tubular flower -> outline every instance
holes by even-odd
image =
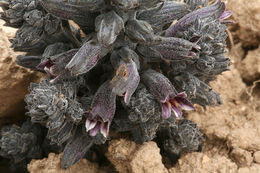
[[[230,11],[225,11],[226,8],[224,2],[222,2],[219,0],[217,0],[215,3],[209,6],[201,8],[192,12],[185,16],[181,19],[175,24],[169,27],[166,31],[165,36],[170,37],[175,36],[176,32],[179,31],[183,31],[187,29],[196,19],[198,17],[202,19],[204,18],[213,17],[218,18],[219,20],[224,22],[226,18],[230,17],[231,13]]]
[[[181,118],[182,114],[182,110],[194,110],[194,108],[191,102],[187,100],[187,96],[185,92],[177,93],[176,91],[169,80],[163,75],[153,70],[150,69],[145,72],[144,72],[142,76],[142,80],[146,86],[150,89],[150,91],[157,99],[161,104],[162,114],[163,118],[168,119],[171,115],[171,111],[174,111],[173,112],[177,118]]]
[[[110,83],[111,83],[112,91],[118,95],[120,96],[124,96],[124,101],[127,105],[128,104],[133,94],[138,86],[140,79],[140,77],[138,71],[138,63],[139,65],[138,55],[133,51],[127,48],[123,48],[118,51],[117,55],[114,54],[111,58],[112,64],[114,60],[120,58],[120,62],[114,62],[119,64],[115,64],[116,69],[117,68],[115,76],[113,78]],[[123,57],[124,55],[124,59],[122,59]]]
[[[85,73],[92,69],[98,62],[98,61],[108,53],[107,49],[101,45],[97,45],[91,40],[83,45],[73,57],[66,66],[66,70],[67,68],[72,74],[77,75]]]
[[[154,35],[152,27],[148,22],[141,20],[132,19],[127,22],[125,34],[126,33],[133,41],[142,43],[143,42],[149,43],[154,41],[156,37]]]
[[[0,8],[1,6],[4,10],[5,11],[0,13],[0,18],[4,20],[6,22],[5,24],[6,26],[15,27],[15,28],[18,27],[22,26],[24,19],[24,14],[33,10],[36,9],[39,4],[40,3],[36,0],[18,1],[20,0],[0,0]]]
[[[99,131],[104,137],[107,137],[109,132],[110,125],[115,113],[116,105],[116,94],[112,92],[109,81],[107,81],[99,87],[92,101],[91,108],[89,112],[87,112],[87,119],[85,124],[86,128],[86,131],[90,133],[88,134],[91,136],[96,136]]]
[[[172,1],[166,1],[164,2],[158,3],[156,7],[140,11],[137,17],[140,20],[144,20],[151,24],[155,32],[163,30],[163,29],[165,25],[169,25],[172,21],[180,19],[182,17],[190,12],[189,8],[189,5],[185,3]]]
[[[196,52],[198,52],[200,48],[200,46],[196,45],[197,44],[184,39],[172,37],[161,37],[157,40],[161,40],[150,45],[144,45],[140,44],[137,48],[139,53],[146,58],[147,61],[152,61],[152,59],[156,59],[157,61],[162,59],[172,61],[177,60],[192,59],[196,58]]]
[[[117,93],[119,95],[124,95],[124,100],[126,104],[128,104],[132,95],[137,87],[139,83],[140,79],[135,62],[132,61],[134,60],[129,60],[129,62],[121,64],[118,68],[114,77],[111,82],[111,85],[115,87],[113,87],[113,92]]]
[[[101,10],[102,6],[103,0],[100,0],[100,3],[95,0],[92,2],[88,1],[85,3],[82,1],[78,2],[68,1],[67,2],[58,0],[41,0],[41,4],[44,8],[47,11],[57,17],[63,20],[72,20],[85,30],[92,31],[96,28],[94,27],[95,21],[95,17],[98,15],[97,10]]]
[[[110,12],[103,14],[99,15],[96,19],[95,23],[96,27],[97,37],[98,41],[103,44],[108,46],[112,44],[116,39],[119,34],[124,27],[124,23],[122,18],[115,13],[114,11],[110,11]]]
[[[38,67],[40,70],[44,70],[49,74],[53,76],[55,76],[57,77],[52,80],[49,82],[54,82],[59,78],[65,75],[65,73],[68,73],[68,70],[65,69],[65,67],[67,64],[77,52],[79,50],[75,49],[73,49],[55,56],[52,56],[38,65]]]

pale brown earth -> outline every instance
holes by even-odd
[[[120,139],[122,140],[112,140],[109,144],[108,153],[107,151],[106,155],[109,160],[115,167],[119,172],[144,173],[166,173],[168,172],[162,162],[162,157],[160,154],[160,150],[155,142],[146,142],[141,145],[137,144],[136,143],[132,141],[128,141],[124,139]]]
[[[242,60],[240,67],[239,67],[242,78],[250,82],[255,81],[260,78],[260,59],[259,61],[260,53],[260,47],[257,47],[259,48],[254,50],[248,51],[248,52],[247,56]]]
[[[90,163],[88,160],[84,159],[80,160],[77,164],[71,167],[66,170],[61,169],[61,160],[62,154],[56,155],[54,153],[50,153],[48,157],[49,158],[47,158],[40,160],[32,160],[30,164],[28,164],[28,169],[30,172],[31,173],[97,173],[99,169],[98,165],[96,164]]]
[[[236,28],[234,33],[233,34],[237,36],[242,43],[246,46],[253,46],[251,45],[257,46],[260,42],[260,0],[227,0],[227,8],[231,10],[233,14],[232,15],[236,22],[234,26]]]
[[[163,164],[159,149],[155,142],[150,142],[140,145],[125,139],[115,140],[109,141],[109,146],[105,155],[118,172],[127,173],[235,173],[260,173],[260,46],[260,0],[228,0],[227,7],[233,11],[233,19],[236,23],[228,29],[229,36],[228,40],[229,46],[229,55],[231,59],[231,71],[225,72],[211,83],[212,88],[221,94],[224,103],[218,107],[207,107],[207,111],[201,107],[196,105],[196,111],[186,113],[186,117],[198,124],[205,136],[205,141],[202,152],[195,152],[182,155],[175,165]],[[27,91],[27,87],[30,81],[38,79],[38,74],[33,73],[15,65],[13,60],[16,55],[8,48],[9,44],[7,38],[12,36],[13,32],[8,29],[1,26],[0,29],[0,94],[1,98],[0,107],[0,125],[4,123],[9,122],[15,117],[23,116],[18,112],[22,109],[21,105],[24,95]],[[57,173],[69,172],[76,173],[98,173],[113,172],[113,169],[99,166],[84,159],[66,171],[60,170],[60,161],[61,155],[50,154],[49,157],[41,160],[33,160],[28,166],[29,171],[33,173]]]

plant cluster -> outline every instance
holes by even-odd
[[[224,2],[217,0],[210,5],[207,0],[183,0],[185,2],[156,0],[53,0],[0,0],[0,5],[3,9],[1,16],[7,26],[18,28],[15,37],[10,40],[15,51],[22,51],[27,53],[16,58],[17,64],[30,69],[47,73],[50,78],[42,80],[39,84],[31,84],[28,94],[25,98],[27,113],[32,123],[38,123],[47,129],[47,138],[54,144],[65,147],[62,162],[62,167],[67,168],[82,158],[93,145],[104,144],[109,138],[109,131],[113,130],[117,132],[129,132],[134,140],[139,143],[152,140],[156,138],[163,151],[171,155],[179,155],[184,151],[195,151],[199,149],[203,139],[198,127],[192,122],[182,117],[182,110],[194,110],[193,104],[198,104],[202,106],[215,106],[222,103],[220,96],[209,86],[209,82],[214,80],[216,76],[229,69],[229,59],[226,55],[226,24],[233,22],[226,19],[230,17],[231,12],[226,10]],[[11,141],[12,134],[8,140],[3,135],[1,141]],[[1,150],[8,150],[3,143],[0,143]],[[23,138],[19,139],[15,146],[19,147]],[[15,134],[17,130],[11,130],[7,133]],[[23,153],[17,149],[17,153]]]

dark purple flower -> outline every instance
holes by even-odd
[[[108,53],[108,49],[104,47],[101,45],[97,44],[93,41],[92,40],[85,43],[74,56],[71,60],[66,66],[66,67],[73,75],[77,75],[81,74],[86,73],[94,67],[102,57],[103,57]]]
[[[225,20],[228,18],[232,15],[232,12],[230,11],[224,11],[218,19],[219,19],[221,23],[225,24],[229,23],[233,23],[233,21],[231,20]]]
[[[48,12],[53,13],[53,14],[59,16],[57,17],[68,19],[67,16],[78,16],[82,15],[86,12],[96,12],[105,8],[104,3],[105,3],[104,0],[86,0],[80,1],[82,0],[77,1],[53,0],[40,0],[41,4]]]
[[[124,100],[126,104],[128,104],[130,100],[132,95],[135,91],[138,86],[140,79],[139,73],[138,72],[136,63],[131,59],[128,59],[128,62],[121,61],[121,65],[119,65],[118,70],[117,68],[116,74],[111,81],[112,91],[118,95],[120,96],[124,96]]]
[[[193,110],[195,109],[191,102],[188,99],[187,101],[187,96],[186,92],[182,92],[180,93],[179,93],[175,96],[174,97],[169,99],[170,105],[172,109],[172,110],[176,116],[176,117],[180,118],[182,115],[181,109],[182,110]],[[168,103],[167,105],[169,105]]]
[[[192,58],[196,57],[196,53],[194,52],[198,52],[200,48],[196,43],[193,43],[187,40],[179,38],[171,37],[161,37],[161,42],[157,43],[153,45],[149,45],[150,48],[158,52],[161,56],[160,58],[168,60],[179,60],[185,58]]]
[[[56,76],[56,78],[55,78],[49,82],[54,82],[59,78],[65,75],[70,75],[66,69],[65,68],[68,63],[76,53],[77,53],[78,49],[73,49],[68,51],[67,51],[63,53],[53,56],[52,56],[38,65],[37,67],[38,69],[46,71],[49,74],[53,76]]]
[[[46,11],[59,18],[63,20],[72,20],[76,22],[79,25],[84,28],[88,28],[90,30],[96,29],[94,27],[95,21],[95,17],[99,14],[95,11],[98,11],[103,8],[103,0],[95,0],[81,1],[77,2],[75,1],[53,0],[41,0],[41,5]]]
[[[156,35],[155,37],[154,32],[152,26],[147,22],[143,20],[139,20],[133,19],[135,20],[129,20],[126,25],[125,30],[126,35],[132,40],[136,42],[142,43],[146,42],[146,43],[150,42],[154,42],[156,39]]]
[[[149,8],[145,10],[140,11],[137,18],[140,20],[144,20],[151,24],[155,32],[161,31],[165,25],[172,23],[172,21],[177,20],[178,20],[190,12],[189,7],[190,6],[185,3],[172,1],[164,1],[166,2],[159,3],[153,8]]]
[[[88,114],[87,119],[85,124],[86,130],[89,134],[91,136],[95,136],[99,132],[105,137],[107,137],[109,132],[110,125],[115,113],[116,105],[116,95],[113,91],[112,93],[112,88],[110,87],[110,83],[111,82],[107,81],[99,87],[92,101],[91,108],[91,110],[86,114]]]
[[[114,42],[121,31],[124,27],[124,23],[123,19],[119,16],[113,11],[110,11],[110,12],[102,14],[98,16],[97,17],[95,21],[96,30],[97,34],[97,38],[100,43],[105,45],[108,46],[114,43]]]
[[[175,36],[175,35],[178,31],[181,32],[185,30],[193,24],[198,17],[202,19],[205,18],[211,17],[215,17],[224,22],[226,18],[230,17],[231,13],[230,11],[225,11],[226,7],[225,8],[225,3],[220,0],[217,0],[215,3],[209,6],[201,8],[192,12],[188,14],[182,18],[175,24],[170,26],[166,31],[165,36],[170,37]]]
[[[182,114],[182,110],[194,110],[194,108],[191,102],[187,100],[187,96],[185,92],[177,93],[177,92],[174,88],[169,80],[163,75],[153,70],[150,69],[145,72],[144,72],[142,76],[142,80],[147,87],[148,87],[150,91],[158,100],[161,104],[162,110],[162,114],[163,118],[168,119],[171,115],[171,111],[174,111],[173,112],[177,118],[181,118]]]

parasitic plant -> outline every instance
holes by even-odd
[[[130,132],[132,139],[139,143],[152,140],[156,140],[164,153],[169,156],[175,155],[179,156],[182,151],[197,151],[201,146],[203,139],[198,127],[192,122],[182,117],[182,110],[194,110],[194,103],[203,106],[216,106],[222,103],[220,96],[208,85],[216,76],[229,69],[230,62],[226,54],[226,24],[233,23],[229,19],[231,11],[226,11],[225,3],[219,0],[209,4],[207,0],[183,0],[185,2],[161,0],[31,0],[0,0],[0,5],[3,10],[0,17],[5,21],[6,26],[18,28],[15,37],[10,40],[15,51],[22,51],[27,53],[17,57],[16,62],[21,66],[48,74],[49,78],[44,79],[38,84],[31,84],[29,93],[25,98],[27,113],[33,123],[39,123],[48,130],[46,135],[50,142],[61,146],[65,146],[62,163],[62,168],[67,168],[81,159],[94,144],[103,144],[110,138],[109,131],[122,132]],[[7,138],[2,136],[1,153],[11,153],[17,149],[3,147]],[[9,129],[7,133],[21,133],[18,128]],[[11,140],[21,140],[15,137]],[[6,154],[1,155],[11,157]]]

